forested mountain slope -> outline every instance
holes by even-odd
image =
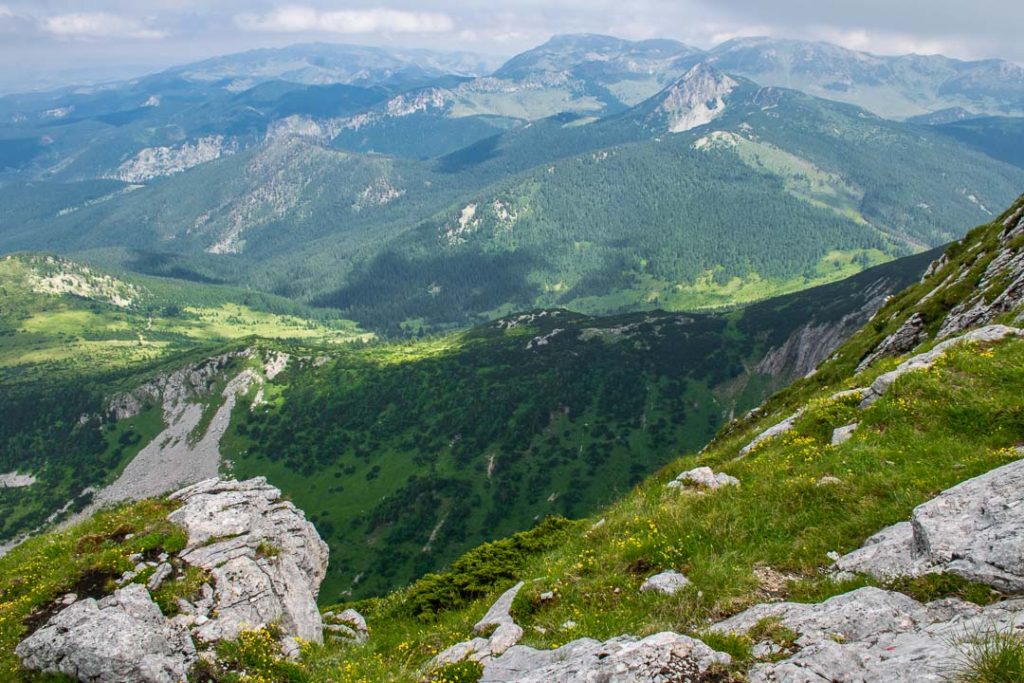
[[[29,487],[0,484],[0,548],[17,535],[34,530],[60,510],[72,513],[88,503],[92,490],[110,482],[164,426],[158,400],[141,407],[133,418],[118,421],[105,410],[112,397],[185,366],[238,347],[248,339],[291,341],[329,347],[371,340],[373,336],[329,312],[312,310],[282,298],[228,287],[108,272],[49,255],[15,255],[0,259],[0,475],[20,474]]]
[[[538,514],[584,514],[622,492],[683,449],[699,448],[735,410],[746,410],[783,382],[805,373],[879,306],[886,295],[917,277],[928,256],[890,263],[843,281],[720,315],[645,313],[598,319],[558,309],[515,315],[463,333],[400,344],[339,347],[346,327],[292,315],[262,316],[255,309],[190,305],[171,312],[163,305],[125,307],[49,294],[22,294],[21,310],[11,313],[4,418],[0,470],[32,477],[38,483],[0,491],[6,539],[33,530],[67,502],[66,514],[94,503],[157,493],[201,465],[215,473],[222,455],[228,472],[266,475],[306,508],[338,555],[328,574],[324,595],[377,594],[442,565],[476,543],[528,527]],[[123,286],[153,291],[157,280],[110,280]],[[60,279],[73,278],[75,266],[50,260]],[[102,271],[89,271],[96,281],[107,282]],[[23,280],[5,285],[15,294]]]
[[[333,619],[347,606],[365,615],[369,638],[307,645],[295,663],[280,658],[272,631],[253,633],[233,647],[218,648],[222,675],[243,674],[284,681],[445,680],[528,681],[566,666],[597,673],[617,665],[627,672],[701,671],[724,680],[763,680],[809,669],[833,676],[936,681],[953,672],[977,682],[984,667],[1007,666],[996,654],[1020,652],[1020,637],[1010,629],[1021,613],[1014,593],[1024,582],[1019,565],[986,565],[1008,546],[1002,536],[980,548],[971,535],[947,535],[923,551],[890,540],[905,529],[914,508],[947,490],[936,503],[916,509],[922,534],[939,532],[943,524],[996,525],[1015,534],[1021,527],[1018,490],[1002,489],[1017,478],[1024,413],[1020,392],[1024,354],[1020,327],[1024,196],[1007,212],[950,247],[916,283],[891,298],[874,317],[816,369],[721,431],[709,446],[662,469],[611,505],[576,523],[552,518],[528,532],[478,547],[451,565],[385,597],[340,605],[324,612]],[[23,579],[49,553],[65,552],[93,525],[67,535],[31,541],[2,562],[4,595],[23,596],[0,607],[7,649],[36,626],[20,599],[39,608],[63,592],[59,582],[32,594]],[[122,520],[120,529],[151,528],[158,509],[150,502],[126,508],[101,528]],[[81,562],[60,565],[69,585],[108,559],[80,540]],[[888,575],[835,573],[858,562],[870,572],[872,555],[891,562]],[[675,571],[671,589],[640,589],[653,575]],[[115,555],[127,540],[99,535],[93,543]],[[899,522],[863,552],[844,556],[880,529]],[[522,581],[494,607],[472,640],[475,624],[501,592]],[[20,675],[10,650],[2,661],[12,675]],[[943,558],[943,548],[952,543],[966,554]],[[709,467],[723,476],[707,479],[694,465]],[[509,320],[502,327],[475,334],[508,334]],[[541,344],[531,330],[518,341]],[[562,332],[540,346],[555,349]],[[493,656],[459,661],[487,651]],[[577,641],[582,636],[615,641]],[[520,639],[527,646],[505,650]]]
[[[944,243],[1007,201],[1024,179],[1023,170],[968,148],[930,128],[885,121],[856,108],[756,84],[698,65],[638,107],[599,121],[557,115],[430,162],[332,150],[300,130],[284,131],[255,147],[160,181],[129,185],[97,180],[61,186],[60,202],[49,184],[7,184],[0,193],[12,208],[0,231],[0,248],[60,250],[142,272],[242,285],[337,309],[373,330],[399,336],[481,322],[516,310],[556,306],[598,314],[645,308],[690,310],[730,305],[835,280],[881,261]]]
[[[511,604],[511,618],[523,629],[522,642],[540,650],[517,648],[500,657],[439,668],[443,673],[488,681],[532,680],[528,673],[561,661],[582,671],[601,671],[602,652],[624,667],[665,666],[635,642],[641,637],[665,631],[692,635],[731,657],[715,675],[787,680],[809,669],[825,676],[858,676],[867,681],[934,680],[962,672],[965,680],[981,682],[984,670],[1013,673],[1003,659],[1021,651],[1019,635],[1002,630],[1019,621],[1018,590],[984,570],[972,549],[943,560],[940,545],[972,543],[973,533],[931,539],[935,546],[921,550],[883,540],[908,529],[912,509],[960,482],[1004,466],[1006,484],[1018,476],[1024,406],[1020,392],[1024,360],[1021,321],[1024,232],[1024,196],[996,220],[973,231],[932,265],[920,282],[891,298],[876,316],[816,370],[722,430],[708,447],[663,469],[618,502],[578,523],[542,525],[532,532],[478,548],[441,571],[381,600],[356,603],[378,635],[367,646],[336,654],[325,648],[310,657],[311,669],[327,665],[344,680],[347,667],[382,678],[411,681],[438,664],[431,653],[470,638],[475,623],[499,594],[519,580],[526,582]],[[979,530],[994,523],[1019,530],[1024,523],[1015,505],[1020,490],[1003,495],[999,476],[987,476],[955,490],[920,514],[922,534],[948,522]],[[887,576],[832,574],[833,562],[883,528],[898,522],[857,557],[891,562]],[[663,571],[683,572],[689,583],[671,591],[639,590],[646,579]],[[736,478],[737,485],[700,483],[676,477],[698,464]],[[687,672],[699,660],[685,642],[668,660]],[[632,634],[594,649],[582,640],[547,657],[543,652],[584,636],[600,640]],[[449,652],[451,662],[497,643],[484,639]],[[773,604],[723,622],[751,606],[781,600],[804,604]],[[903,622],[873,621],[893,608]],[[1012,547],[995,540],[991,551]],[[887,589],[850,592],[868,585]],[[1021,575],[1017,564],[1004,575]],[[851,567],[853,554],[839,564]]]

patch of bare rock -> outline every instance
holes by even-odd
[[[796,635],[794,642],[777,642],[768,635],[755,644],[754,651],[782,660],[755,664],[748,673],[749,683],[831,683],[835,681],[857,681],[863,683],[939,683],[948,680],[963,655],[957,643],[966,634],[979,634],[993,629],[1004,630],[1024,627],[1024,601],[1017,600],[1000,603],[984,608],[954,598],[923,604],[901,593],[867,587],[829,599],[820,604],[776,603],[759,605],[714,626],[713,630],[722,633],[752,634],[771,630],[756,626],[771,623]]]
[[[145,585],[131,582],[101,600],[66,598],[68,604],[17,646],[16,652],[27,669],[63,674],[90,683],[176,683],[183,680],[198,656],[211,656],[210,646],[220,640],[235,638],[243,631],[276,624],[282,635],[281,650],[288,655],[298,652],[297,638],[322,643],[323,626],[315,599],[327,568],[328,549],[306,517],[262,477],[246,481],[207,480],[172,494],[182,505],[168,516],[188,533],[187,546],[174,557],[162,557]],[[163,582],[180,578],[187,567],[201,568],[210,578],[192,600],[178,600],[179,614],[168,619],[149,595]],[[135,577],[130,571],[122,583]]]
[[[739,486],[739,479],[724,473],[715,473],[710,467],[702,466],[683,472],[667,484],[666,488],[685,489],[704,491],[711,491],[730,486]]]

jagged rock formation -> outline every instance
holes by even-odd
[[[938,280],[915,304],[919,306],[950,292],[957,304],[938,321],[921,310],[912,311],[896,330],[881,340],[861,361],[857,368],[858,373],[880,358],[906,353],[930,338],[929,330],[938,327],[934,338],[941,340],[958,335],[972,328],[990,325],[1002,316],[1018,309],[1024,300],[1024,252],[1021,248],[1021,237],[1024,233],[1024,205],[1019,205],[1002,220],[1002,228],[992,244],[980,239],[974,240],[966,252],[955,260],[947,252],[931,264],[921,281]],[[966,292],[954,291],[956,287]]]
[[[523,635],[523,629],[516,624],[511,616],[511,605],[523,586],[523,582],[519,582],[500,596],[484,616],[474,627],[475,638],[455,644],[436,656],[434,660],[435,666],[469,659],[475,661],[484,661],[500,655],[519,642]],[[483,637],[489,632],[489,636]]]
[[[858,681],[862,683],[938,683],[949,680],[949,672],[955,671],[960,652],[957,641],[967,635],[1024,625],[1024,600],[1008,601],[983,608],[953,598],[924,604],[900,593],[868,587],[835,597],[818,604],[780,603],[758,605],[711,628],[716,632],[749,634],[760,624],[771,623],[794,632],[797,637],[793,643],[773,642],[769,636],[755,644],[755,652],[784,660],[755,664],[748,673],[750,683],[826,683],[834,681]],[[757,632],[771,631],[762,627]]]
[[[843,574],[862,573],[885,579],[942,572],[954,574],[969,580],[986,584],[1008,593],[1024,593],[1024,521],[1021,517],[1021,507],[1024,502],[1024,461],[1017,461],[956,485],[915,509],[910,522],[903,522],[883,530],[868,540],[863,547],[839,559],[834,568]]]
[[[142,149],[133,157],[123,162],[110,177],[126,182],[136,183],[149,181],[155,178],[177,174],[196,166],[236,152],[238,148],[237,140],[225,140],[224,135],[212,135],[197,139],[194,143],[186,142],[177,147],[162,146]]]
[[[857,372],[862,371],[876,360],[883,357],[896,356],[908,352],[927,339],[926,321],[921,313],[915,313],[905,321],[903,325],[895,332],[887,337],[877,346],[875,350],[863,359],[857,368]]]
[[[847,314],[837,321],[820,323],[809,323],[790,335],[782,346],[772,349],[755,367],[756,372],[777,377],[787,376],[802,377],[810,373],[881,308],[892,288],[883,278],[867,286],[863,294],[863,304],[860,309]]]
[[[656,114],[664,118],[665,125],[670,133],[680,133],[708,123],[719,117],[726,109],[726,98],[739,84],[733,79],[704,64],[697,64],[677,81],[664,91],[662,103],[657,107]]]
[[[281,492],[261,477],[243,482],[210,479],[177,492],[170,497],[183,505],[167,517],[187,530],[189,541],[179,557],[187,563],[208,570],[214,579],[214,618],[197,627],[194,633],[203,641],[234,639],[242,630],[278,622],[287,635],[322,643],[322,621],[316,606],[316,594],[327,570],[328,549],[304,514],[289,502],[280,500]]]
[[[161,405],[166,428],[138,453],[114,482],[95,494],[91,505],[74,519],[82,519],[103,505],[124,500],[137,500],[162,494],[175,489],[218,476],[220,467],[220,440],[229,425],[232,411],[239,395],[243,395],[253,386],[262,385],[263,377],[251,367],[244,368],[228,379],[219,398],[223,400],[203,433],[197,434],[204,415],[203,399],[209,398],[231,363],[251,359],[261,352],[249,348],[219,355],[160,376],[130,392],[113,398],[108,409],[118,421],[140,414],[147,404],[157,403]],[[266,376],[271,378],[282,370],[289,356],[269,351],[263,369]]]
[[[60,610],[41,628],[22,641],[16,650],[26,668],[66,674],[91,683],[137,681],[148,683],[179,683],[202,649],[219,640],[236,638],[241,632],[275,624],[282,630],[282,650],[289,655],[299,652],[297,638],[322,643],[323,627],[315,600],[327,567],[328,549],[301,511],[280,498],[280,491],[259,478],[241,482],[210,479],[177,492],[171,497],[183,504],[167,518],[183,527],[189,536],[186,547],[173,558],[163,557],[145,586],[132,582],[102,600],[84,599]],[[148,594],[188,566],[204,569],[211,578],[192,600],[178,599],[179,614],[169,620]]]
[[[998,237],[998,253],[989,263],[972,293],[950,311],[937,334],[937,338],[941,339],[958,333],[968,328],[989,324],[1000,315],[1016,309],[1024,299],[1024,252],[1016,243],[1019,237],[1024,234],[1024,205],[1003,220],[1004,231]]]
[[[590,683],[596,681],[614,681],[618,683],[681,682],[706,680],[702,677],[715,667],[729,664],[732,658],[727,654],[715,651],[699,640],[669,632],[663,632],[639,640],[626,635],[601,642],[587,638],[576,640],[554,650],[539,650],[524,646],[513,647],[500,657],[485,661],[481,683],[548,683],[555,681],[562,683]]]
[[[16,650],[26,668],[53,673],[58,673],[92,683],[122,683],[126,681],[138,681],[148,683],[177,683],[183,680],[197,653],[182,621],[166,619],[143,585],[132,584],[99,601],[90,598],[73,603],[53,617],[47,624],[20,643]]]

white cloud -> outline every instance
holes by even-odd
[[[40,27],[46,32],[61,38],[93,39],[108,38],[158,39],[166,36],[165,32],[153,29],[132,18],[103,12],[73,13],[45,17],[40,20]]]
[[[454,27],[454,22],[447,14],[432,12],[414,12],[381,8],[358,10],[321,11],[307,6],[291,5],[281,7],[262,15],[246,13],[235,16],[236,23],[242,30],[251,31],[289,33],[316,32],[350,34],[385,32],[406,33],[435,33],[451,31]]]
[[[9,18],[14,17],[14,13],[8,6],[0,4],[0,18]]]
[[[970,54],[970,50],[962,42],[954,40],[930,39],[906,34],[858,29],[850,30],[838,30],[830,28],[820,28],[812,34],[818,39],[837,44],[850,49],[871,52],[877,54],[891,54],[895,55],[912,54],[931,55],[935,54],[956,55]]]

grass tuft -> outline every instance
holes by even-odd
[[[1024,635],[1010,630],[991,630],[964,636],[959,643],[962,654],[960,671],[951,679],[953,683],[1019,683],[1024,680]]]

